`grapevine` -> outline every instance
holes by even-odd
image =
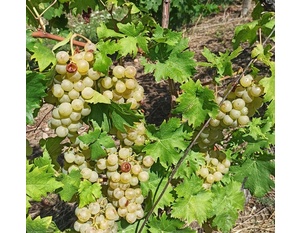
[[[45,232],[54,227],[57,231],[92,232],[173,232],[177,231],[196,232],[191,223],[196,222],[202,227],[228,232],[234,227],[239,211],[243,210],[246,201],[242,188],[248,188],[253,196],[261,197],[274,188],[274,156],[271,152],[274,145],[275,108],[273,47],[275,29],[273,12],[264,12],[257,4],[253,26],[242,25],[236,29],[233,40],[234,51],[216,55],[205,48],[202,53],[208,62],[195,62],[194,55],[189,49],[188,40],[183,34],[161,26],[145,12],[132,2],[104,1],[87,5],[76,2],[62,1],[47,2],[40,4],[29,1],[26,8],[32,17],[27,18],[32,27],[40,27],[39,31],[27,31],[27,52],[31,55],[27,67],[28,99],[26,117],[26,124],[34,124],[34,118],[42,103],[52,104],[48,125],[55,136],[39,141],[43,153],[36,159],[30,141],[26,139],[26,175],[27,180],[26,201],[26,220],[28,233],[34,232],[37,225],[41,225]],[[170,95],[178,88],[170,104],[172,108],[168,118],[158,125],[148,123],[142,108],[147,94],[140,77],[142,73],[153,75],[154,81],[158,83],[162,81],[170,84]],[[62,31],[56,30],[57,35],[46,31],[46,25],[54,23],[50,12],[58,13],[65,10],[85,16],[84,21],[90,28],[96,10],[107,18],[93,29],[98,38],[89,39],[89,35],[71,32],[68,36]],[[59,227],[50,216],[42,218],[30,215],[32,204],[46,197],[50,193],[56,193],[65,203],[75,203],[73,214],[75,220],[66,228]],[[247,42],[251,49],[250,62],[241,70],[233,72],[232,60],[243,51],[240,45]],[[198,65],[217,69],[211,82],[202,82],[194,77]],[[261,65],[267,67],[270,76],[262,76],[258,70]],[[134,63],[126,64],[127,59],[137,60],[142,67],[142,72]],[[259,36],[257,41],[253,41],[253,33],[255,29]],[[259,172],[263,174],[260,181],[255,180]],[[231,216],[224,222],[224,215]]]

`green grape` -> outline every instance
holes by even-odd
[[[242,98],[238,98],[234,100],[233,99],[232,104],[234,109],[239,110],[243,109],[245,106],[245,102]]]
[[[81,94],[82,98],[84,98],[86,100],[91,99],[93,97],[95,90],[90,87],[86,87],[82,90]]]
[[[69,61],[70,57],[68,53],[65,51],[59,51],[58,53],[57,51],[56,58],[57,62],[60,64],[65,64]]]
[[[95,44],[91,42],[87,42],[84,46],[84,49],[86,52],[89,51],[93,52],[96,51],[96,45]]]
[[[133,66],[127,66],[124,71],[124,75],[128,78],[134,78],[137,72],[136,68]]]
[[[230,102],[232,101],[226,100],[221,104],[220,109],[221,111],[225,113],[230,112],[232,108],[232,103]]]
[[[58,108],[58,111],[61,117],[68,117],[72,112],[72,107],[70,103],[64,102],[66,103],[61,103]]]
[[[71,105],[73,110],[76,111],[81,111],[83,109],[84,105],[84,101],[83,101],[79,99],[74,99],[73,101],[72,99]]]
[[[73,86],[74,88],[77,92],[81,92],[85,87],[85,86],[82,80],[78,80],[80,81],[75,82]]]
[[[60,98],[64,95],[64,91],[61,86],[60,84],[54,84],[52,88],[52,92],[55,97]]]
[[[87,87],[92,87],[94,85],[94,81],[89,77],[88,76],[83,79],[83,84]]]
[[[118,80],[115,85],[115,88],[118,93],[122,93],[126,90],[126,86],[124,82],[119,80]]]
[[[95,81],[99,79],[101,75],[101,73],[97,71],[96,71],[92,68],[91,67],[88,71],[88,75],[91,79]]]
[[[243,87],[247,87],[251,86],[253,79],[253,77],[249,74],[244,76],[240,79],[240,83]]]
[[[90,67],[89,68],[89,64],[88,61],[84,60],[85,59],[81,59],[76,62],[78,70],[79,73],[82,74],[86,74],[88,71]]]
[[[112,73],[115,77],[119,79],[124,77],[124,73],[125,69],[123,66],[119,65],[118,65],[114,67],[112,71]]]
[[[73,82],[72,82],[69,80],[68,79],[64,79],[63,81],[62,79],[61,86],[64,91],[68,91],[67,92],[72,90],[73,88]]]
[[[69,132],[68,133],[68,129],[64,126],[58,126],[55,131],[55,133],[56,133],[58,137],[62,137],[63,138],[67,136]]]
[[[90,62],[94,60],[94,54],[91,52],[86,51],[83,58],[85,59],[83,60],[87,60],[85,61]]]
[[[55,70],[58,74],[62,74],[63,75],[67,73],[66,66],[65,64],[61,65],[63,64],[56,64],[55,69]]]

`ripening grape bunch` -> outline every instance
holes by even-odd
[[[98,199],[94,202],[92,202],[88,205],[80,208],[78,206],[75,210],[75,214],[77,218],[75,222],[73,227],[76,232],[85,233],[117,233],[118,227],[116,222],[119,218],[118,214],[115,207],[110,203],[108,202],[107,198],[103,197]]]
[[[210,120],[210,126],[216,127],[220,125],[225,128],[228,127],[233,127],[244,126],[248,124],[250,120],[250,117],[254,115],[257,109],[262,106],[263,102],[262,96],[264,93],[263,87],[255,83],[252,75],[249,74],[242,77],[232,92],[230,92],[226,100],[221,103],[220,107],[219,112],[215,119]],[[222,97],[217,97],[216,100],[217,104],[220,104],[222,100]]]
[[[82,125],[82,118],[90,114],[91,109],[86,101],[92,98],[95,91],[96,82],[103,74],[93,69],[94,56],[94,52],[96,49],[96,45],[92,43],[86,43],[83,51],[79,52],[75,52],[71,57],[67,51],[61,51],[57,52],[56,57],[57,63],[55,67],[56,74],[54,78],[54,83],[51,91],[53,95],[58,101],[58,105],[52,110],[52,118],[49,123],[51,128],[55,129],[55,132],[59,137],[74,136]]]
[[[135,146],[140,146],[144,145],[147,138],[146,133],[146,129],[143,121],[139,122],[134,122],[134,124],[132,127],[126,126],[125,125],[126,132],[122,132],[118,130],[116,130],[116,135],[118,139],[119,139],[122,146],[132,146],[137,145]]]
[[[121,65],[118,65],[113,68],[111,74],[111,78],[109,75],[101,78],[98,81],[98,87],[100,88],[100,92],[105,96],[114,102],[121,104],[130,103],[131,109],[139,109],[140,104],[144,97],[144,88],[137,82],[136,77],[137,71],[134,66],[127,66],[125,67]]]
[[[225,174],[227,174],[229,170],[229,168],[231,164],[230,160],[227,159],[225,153],[221,151],[217,150],[211,150],[207,152],[206,153],[205,160],[205,164],[199,168],[200,169],[196,172],[198,176],[202,177],[204,180],[203,187],[207,189],[209,189],[214,182],[217,182],[221,180]]]
[[[101,173],[105,174],[107,178],[107,188],[106,195],[108,199],[116,209],[119,217],[126,219],[127,222],[131,224],[135,222],[135,221],[144,217],[143,203],[144,197],[139,186],[140,182],[147,182],[149,179],[149,171],[155,160],[149,155],[146,156],[134,153],[131,147],[120,147],[118,150],[114,149],[109,149],[107,158],[100,158],[97,162],[97,167]]]

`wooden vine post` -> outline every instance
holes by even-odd
[[[171,0],[162,0],[162,7],[163,5],[162,14],[162,27],[164,28],[168,28],[169,23],[170,5]],[[168,78],[169,92],[170,90],[171,98],[171,109],[172,109],[175,103],[175,102],[177,95],[175,84],[173,80],[173,79]]]

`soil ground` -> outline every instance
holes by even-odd
[[[240,18],[241,5],[241,1],[238,1],[215,15],[205,18],[199,17],[199,22],[184,29],[184,35],[190,39],[190,48],[195,54],[196,61],[206,61],[201,53],[204,47],[208,48],[213,52],[224,52],[232,49],[232,45],[231,41],[233,37],[234,29],[237,25],[245,23],[251,20],[250,15]],[[244,210],[240,212],[236,226],[232,229],[231,233],[264,233],[275,232],[275,190],[274,190],[261,199],[254,198],[245,190],[248,201],[245,206]],[[141,66],[129,59],[126,63],[135,65],[139,70],[137,79],[144,88],[145,92],[145,99],[142,106],[147,122],[153,124],[160,125],[169,115],[171,108],[171,98],[168,88],[168,83],[163,81],[156,84],[153,76],[149,74],[144,74]],[[38,145],[40,139],[54,136],[53,130],[49,129],[47,123],[51,116],[52,105],[44,104],[40,110],[34,125],[26,126],[26,137],[34,148],[34,154],[37,155],[41,152]],[[66,205],[59,201],[58,197],[52,196],[47,203],[36,203],[35,208],[32,212],[41,213],[45,216],[52,215],[58,225],[67,227],[74,219],[72,213],[74,206]],[[210,81],[214,73],[212,69],[202,67],[198,69],[194,79],[200,79],[202,83]],[[245,49],[244,55],[242,54],[234,63],[235,69],[244,68],[251,58]],[[195,224],[194,228],[203,233],[206,232]]]

